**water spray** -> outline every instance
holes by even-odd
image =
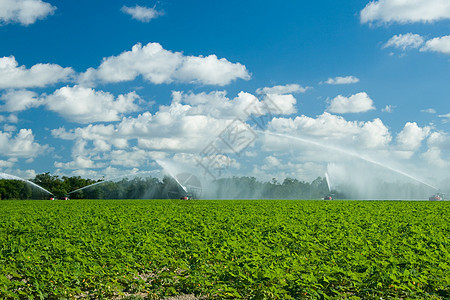
[[[256,130],[259,132],[266,135],[270,135],[275,136],[296,140],[303,142],[323,148],[327,148],[330,150],[336,151],[347,155],[352,156],[367,162],[373,164],[391,171],[404,176],[415,181],[427,186],[435,190],[439,190],[439,189],[428,183],[423,180],[417,178],[405,172],[383,164],[375,160],[368,158],[356,153],[351,152],[335,146],[329,145],[325,145],[319,142],[300,137],[277,133],[266,131]]]
[[[331,185],[328,173],[326,171],[325,176],[325,177],[330,194],[331,192]]]
[[[71,194],[88,188],[105,183],[106,182],[112,181],[129,177],[130,175],[134,175],[132,176],[148,173],[152,173],[149,171],[144,171],[140,172],[129,174],[119,176],[108,179],[94,183],[84,187],[77,189],[68,193],[69,194]]]
[[[9,174],[0,172],[0,179],[15,180],[17,180],[25,182],[29,184],[50,195],[52,195],[53,194],[44,188],[31,181]]]
[[[169,169],[168,163],[157,159],[158,160],[155,160],[163,169],[165,171],[170,175],[183,190],[187,195],[188,193],[188,191],[186,187],[182,184],[181,184],[177,178]]]

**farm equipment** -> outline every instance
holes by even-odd
[[[326,196],[325,195],[324,200],[333,200],[333,194],[330,194]]]
[[[435,194],[430,197],[429,196],[429,201],[439,201],[444,200],[444,194],[440,193],[436,193],[438,194]]]

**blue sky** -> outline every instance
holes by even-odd
[[[0,0],[0,171],[28,178],[42,172],[98,178],[161,169],[155,161],[159,159],[190,170],[201,162],[210,163],[204,174],[213,176],[246,175],[263,179],[291,177],[307,180],[333,172],[337,178],[362,162],[352,154],[362,155],[436,184],[445,177],[450,166],[450,4],[445,0],[415,0],[343,1],[181,1],[44,1]],[[243,134],[239,148],[224,145],[222,132],[237,124]],[[266,115],[263,127],[258,128],[252,119]],[[326,148],[326,144],[346,151],[345,155]],[[215,145],[215,152],[204,151],[210,145]],[[298,137],[304,140],[283,137],[279,135]]]

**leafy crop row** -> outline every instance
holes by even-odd
[[[194,294],[208,298],[280,299],[372,299],[425,298],[444,299],[450,297],[449,255],[449,223],[450,207],[448,202],[304,201],[231,201],[124,200],[79,200],[62,202],[38,201],[2,201],[0,213],[0,298],[106,298],[139,295],[148,299],[180,294]]]

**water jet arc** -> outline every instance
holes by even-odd
[[[51,192],[31,181],[21,178],[17,176],[1,172],[0,173],[0,179],[13,180],[17,180],[22,181],[29,184],[38,189],[50,195],[52,194]]]
[[[256,131],[266,135],[270,135],[296,140],[307,143],[313,145],[342,153],[362,160],[372,164],[386,169],[406,177],[429,187],[435,190],[439,190],[439,189],[430,184],[411,175],[405,172],[385,165],[379,162],[356,153],[351,152],[331,145],[325,145],[319,142],[299,137],[267,131],[262,131],[258,130]]]
[[[184,185],[180,183],[176,176],[169,171],[168,169],[167,163],[166,163],[162,161],[157,159],[158,160],[155,160],[163,169],[164,170],[170,175],[183,190],[187,195],[188,193],[188,189]]]
[[[111,179],[106,179],[102,181],[97,182],[89,185],[72,191],[67,194],[71,194],[88,188],[105,183],[110,181],[114,181],[115,180],[129,177],[131,175],[138,175],[146,173],[150,173],[150,171],[143,171],[141,172],[133,173],[110,178]]]

